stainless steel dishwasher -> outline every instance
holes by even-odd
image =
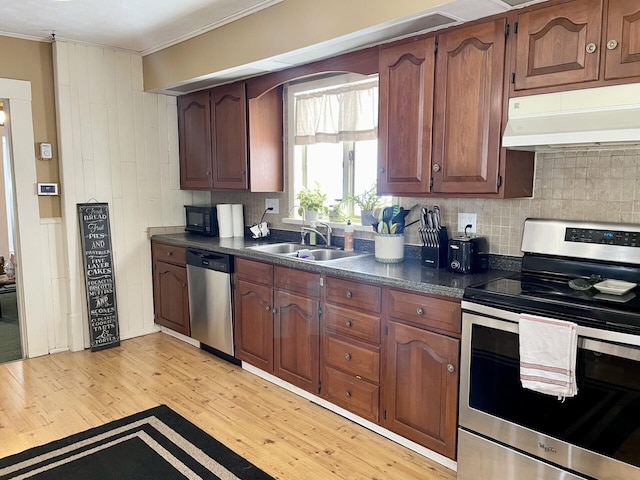
[[[233,269],[233,256],[201,250],[187,248],[187,271],[189,298],[191,337],[211,348],[230,357],[234,357],[233,322],[232,309],[231,276]]]

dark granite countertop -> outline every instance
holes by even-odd
[[[265,253],[246,248],[249,247],[274,242],[260,241],[241,237],[226,238],[208,237],[185,233],[168,234],[153,235],[151,239],[174,245],[196,248],[248,258],[308,271],[331,275],[431,294],[461,298],[466,286],[483,282],[512,273],[511,271],[492,269],[485,273],[465,275],[448,272],[446,269],[434,269],[422,266],[417,258],[405,258],[403,262],[395,264],[384,264],[376,261],[373,254],[368,253],[363,256],[351,257],[335,260],[330,263],[317,263],[306,260]]]

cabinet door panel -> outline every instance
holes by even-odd
[[[188,294],[186,268],[170,264],[164,262],[156,261],[154,264],[154,289],[155,319],[156,323],[167,327],[179,333],[189,336],[190,332]]]
[[[391,321],[387,341],[387,369],[384,387],[384,408],[386,412],[385,426],[391,430],[450,458],[455,459],[457,409],[459,341],[449,337]]]
[[[213,187],[221,189],[248,189],[247,164],[247,112],[245,86],[245,82],[237,82],[232,84],[216,88],[211,91],[212,131],[212,151],[214,162]]]
[[[503,94],[505,39],[504,35],[506,19],[459,29],[440,35],[437,63],[436,92],[436,112],[434,125],[433,192],[446,193],[496,193],[498,189],[497,182],[499,160]]]
[[[434,54],[435,41],[432,37],[420,41],[381,49],[379,61],[379,170],[377,186],[379,193],[421,193],[429,191],[431,146],[431,132],[433,108]]]
[[[180,189],[207,189],[211,188],[212,165],[211,160],[211,141],[209,91],[204,91],[178,97],[178,118],[180,161]]]
[[[609,5],[608,23],[607,23],[605,76],[607,80],[627,77],[640,76],[640,3],[636,0],[610,0]],[[616,42],[616,47],[612,42]]]
[[[271,287],[238,280],[235,289],[235,331],[236,355],[239,359],[247,362],[265,371],[273,373],[273,295]]]
[[[275,290],[274,297],[276,307],[274,340],[275,349],[274,374],[288,382],[312,393],[318,393],[319,373],[319,352],[320,348],[319,325],[319,301],[282,291]]]
[[[519,15],[516,49],[515,89],[519,90],[598,80],[601,45],[602,0],[580,0],[539,9]],[[588,47],[592,43],[596,49],[588,54]]]

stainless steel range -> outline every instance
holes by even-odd
[[[599,278],[640,283],[640,225],[528,219],[525,224],[522,246],[524,254],[521,273],[467,288],[462,302],[463,314],[458,461],[458,480],[569,480],[578,479],[623,480],[640,479],[640,286],[623,293],[613,281],[594,288]],[[578,395],[563,400],[522,388],[519,377],[519,316],[521,312],[575,322],[578,326],[578,348],[576,374]]]

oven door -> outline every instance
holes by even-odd
[[[578,394],[561,402],[555,397],[523,389],[519,377],[518,317],[515,313],[463,302],[463,319],[460,400],[460,427],[464,429],[573,472],[604,480],[640,478],[640,338],[631,335],[578,326],[577,384]],[[459,460],[465,453],[459,451]]]

